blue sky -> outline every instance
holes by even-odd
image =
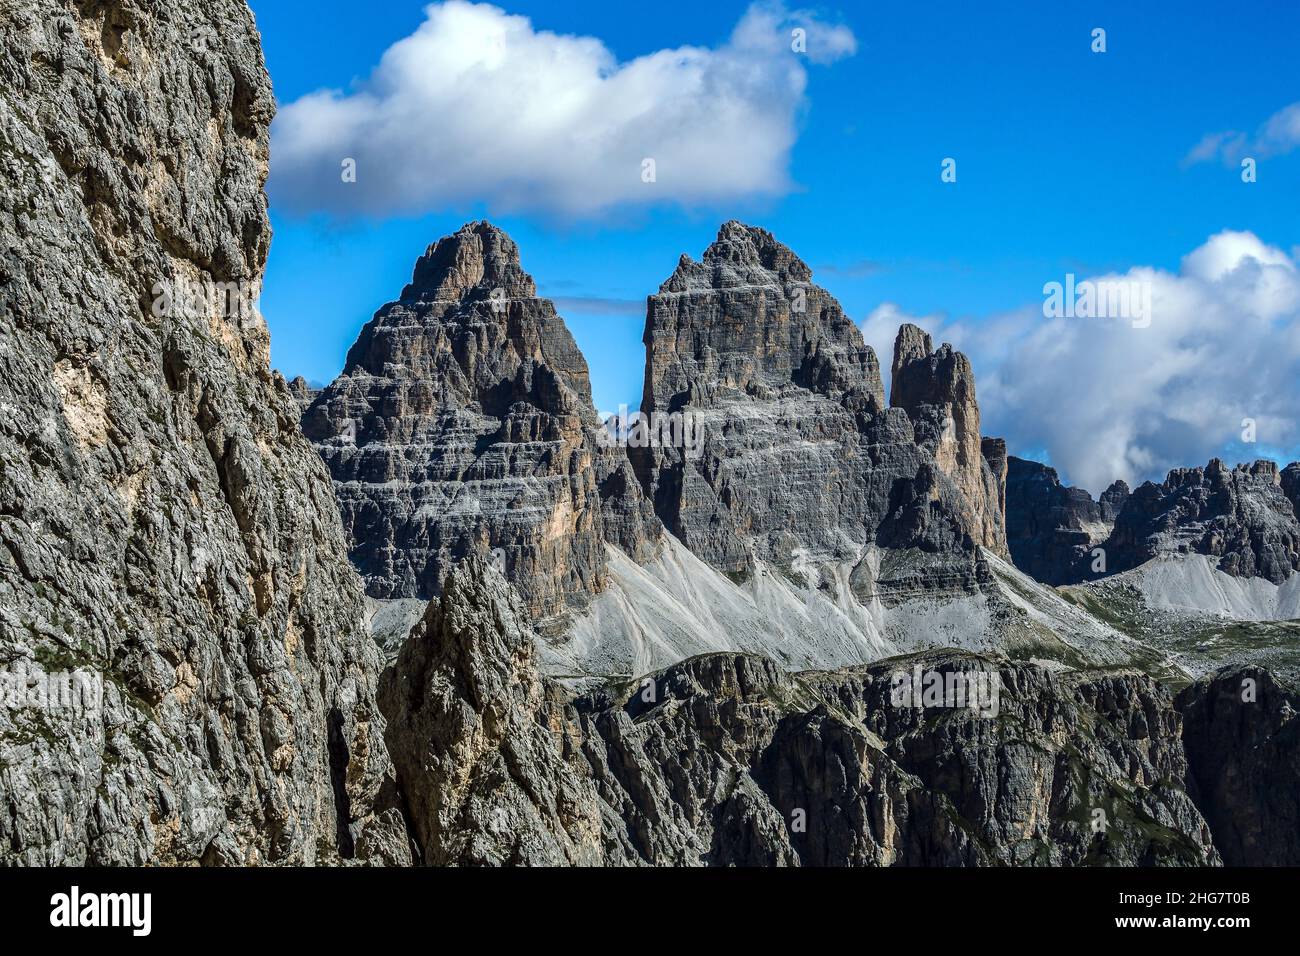
[[[640,402],[644,300],[670,273],[682,251],[698,257],[724,219],[738,218],[766,227],[813,266],[815,278],[860,322],[885,302],[907,315],[940,317],[934,324],[970,330],[994,316],[1041,302],[1043,283],[1069,272],[1095,275],[1147,266],[1177,274],[1182,259],[1223,229],[1247,232],[1293,256],[1300,239],[1300,149],[1275,148],[1258,163],[1258,182],[1244,185],[1234,159],[1188,163],[1188,154],[1207,134],[1234,129],[1248,135],[1300,96],[1296,54],[1300,4],[1238,4],[1229,12],[1201,3],[1125,3],[847,4],[819,7],[819,21],[851,30],[857,51],[809,65],[794,117],[795,140],[784,156],[790,182],[748,195],[616,206],[596,212],[504,202],[494,184],[379,214],[340,211],[325,194],[296,192],[273,144],[270,192],[275,233],[261,306],[272,330],[273,364],[287,375],[328,382],[341,369],[346,349],[377,307],[396,297],[423,248],[470,218],[491,217],[514,236],[542,294],[555,298],[591,365],[597,407]],[[349,94],[362,87],[386,49],[421,26],[425,4],[395,0],[362,8],[350,0],[319,0],[305,18],[298,4],[252,0],[280,107],[323,88]],[[747,9],[747,3],[521,3],[504,4],[506,12],[530,17],[534,30],[598,38],[621,64],[665,48],[722,48]],[[1011,450],[1065,460],[1051,435],[1029,432]],[[986,422],[986,432],[1014,433],[1014,409],[1004,403]],[[1276,447],[1294,449],[1298,437],[1288,422],[1275,428]],[[940,162],[957,159],[958,182],[940,182]],[[1106,53],[1092,53],[1090,31],[1106,29]],[[1123,467],[1142,471],[1144,457],[1133,451]],[[428,115],[430,137],[450,120]],[[1212,447],[1229,447],[1231,428],[1226,427]]]

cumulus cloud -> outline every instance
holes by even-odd
[[[1042,449],[1071,482],[1098,493],[1117,477],[1132,483],[1162,478],[1170,468],[1196,465],[1235,447],[1241,459],[1268,456],[1264,448],[1293,448],[1300,443],[1300,261],[1248,232],[1224,231],[1184,257],[1177,273],[1138,266],[1123,274],[1090,278],[1150,284],[1152,312],[1148,327],[1118,318],[1044,318],[1041,301],[978,323],[925,316],[918,324],[967,353],[974,364],[985,434],[1006,436],[1012,455]],[[894,319],[908,320],[893,306],[881,306],[862,325],[872,346],[887,340],[881,361],[890,361]],[[1241,445],[1244,418],[1254,420],[1258,445]]]
[[[619,205],[667,202],[694,205],[784,194],[792,188],[788,167],[807,84],[807,63],[827,64],[856,52],[852,31],[774,2],[757,2],[743,15],[727,42],[716,48],[686,46],[658,51],[621,63],[599,39],[537,30],[529,19],[490,5],[451,0],[427,6],[421,27],[389,48],[369,78],[354,91],[320,90],[282,107],[272,129],[272,197],[290,213],[416,214],[439,208],[484,204],[495,212],[539,211],[585,217]],[[344,181],[346,159],[355,162],[355,182]],[[654,161],[654,182],[646,182],[647,159]]]
[[[1265,158],[1285,154],[1300,146],[1300,102],[1295,102],[1281,109],[1264,122],[1253,135],[1233,130],[1207,134],[1187,155],[1184,162],[1188,165],[1218,159],[1229,165],[1237,165],[1243,157]]]

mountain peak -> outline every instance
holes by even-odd
[[[661,293],[730,288],[755,285],[772,286],[811,283],[813,271],[791,249],[780,242],[768,231],[733,219],[722,224],[713,243],[706,248],[701,260],[697,262],[686,255],[681,256],[674,274],[659,288]]]
[[[476,291],[488,298],[495,294],[511,298],[536,296],[535,281],[521,266],[518,245],[506,232],[488,220],[467,222],[455,233],[440,239],[429,247],[415,264],[412,280],[402,291],[402,302],[425,301],[459,301]]]

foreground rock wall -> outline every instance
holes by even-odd
[[[1300,692],[1279,682],[1268,672],[1252,665],[1223,670],[1181,691],[1176,704],[1184,718],[1183,737],[1190,766],[1190,791],[1214,833],[1215,843],[1226,865],[1300,866]]]
[[[0,669],[27,694],[0,707],[0,862],[32,864],[313,863],[352,854],[388,767],[381,718],[373,705],[379,660],[363,629],[360,587],[348,563],[328,473],[298,430],[298,410],[283,381],[268,369],[268,330],[253,306],[270,240],[264,193],[273,99],[251,13],[236,0],[183,0],[165,5],[127,0],[72,5],[52,0],[6,0],[0,7],[0,465]],[[50,700],[61,675],[77,680],[86,697]]]

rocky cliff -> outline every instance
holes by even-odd
[[[982,455],[973,379],[966,359],[948,348],[935,355],[925,334],[909,325],[900,333],[895,407],[886,407],[878,359],[835,300],[812,281],[811,269],[769,233],[734,221],[725,223],[698,263],[685,255],[647,306],[643,416],[686,416],[699,439],[694,445],[651,443],[628,452],[663,524],[701,559],[724,572],[745,576],[754,557],[780,568],[846,565],[861,567],[871,546],[915,552],[927,568],[901,567],[896,588],[908,591],[925,577],[934,589],[973,589],[982,575],[977,548],[1005,549],[997,477]]]
[[[1240,666],[1221,670],[1180,692],[1176,706],[1183,716],[1183,737],[1190,766],[1189,790],[1213,831],[1215,844],[1227,865],[1300,866],[1300,718],[1300,693],[1257,666]]]
[[[1262,578],[1277,585],[1288,579],[1300,566],[1300,524],[1295,503],[1297,465],[1287,466],[1285,485],[1277,465],[1267,459],[1230,468],[1217,458],[1204,467],[1174,469],[1161,484],[1146,482],[1132,493],[1117,517],[1114,528],[1104,545],[1110,571],[1121,571],[1135,567],[1162,553],[1201,554],[1216,559],[1218,570],[1238,578]]]
[[[166,7],[132,0],[71,4],[42,0],[7,0],[0,8],[0,442],[0,660],[8,706],[0,707],[0,863],[49,864],[314,863],[353,855],[388,768],[382,721],[374,703],[379,661],[363,627],[360,587],[348,565],[329,476],[298,430],[298,410],[283,381],[268,369],[268,334],[254,303],[270,239],[264,194],[272,95],[250,11],[236,0],[181,0]]]
[[[1006,529],[1009,552],[1016,566],[1038,580],[1054,585],[1074,583],[1098,576],[1091,569],[1093,559],[1089,552],[1109,537],[1118,515],[1129,495],[1129,489],[1123,481],[1116,481],[1095,501],[1086,490],[1063,485],[1054,469],[1033,461],[1009,457],[1006,487]]]
[[[519,599],[487,563],[472,560],[453,571],[441,596],[385,675],[381,697],[390,745],[425,862],[644,865],[1028,865],[1216,863],[1207,826],[1185,791],[1181,719],[1166,691],[1148,677],[1133,673],[1057,676],[1033,665],[997,663],[972,655],[936,651],[842,671],[789,674],[765,658],[728,653],[697,657],[628,683],[573,698],[535,672],[534,643]],[[930,674],[947,689],[933,698],[920,692]],[[911,700],[898,693],[914,674],[925,675]]]
[[[1162,483],[1146,482],[1130,494],[1123,482],[1116,482],[1094,502],[1086,491],[1062,485],[1053,469],[1034,462],[1011,458],[1008,483],[1007,526],[1011,554],[1018,567],[1042,581],[1054,585],[1078,583],[1136,569],[1153,559],[1197,555],[1211,559],[1215,570],[1232,578],[1257,579],[1279,586],[1290,579],[1300,564],[1300,462],[1281,470],[1268,459],[1229,467],[1216,458],[1203,467],[1174,469]],[[1096,547],[1104,552],[1104,565],[1094,569]]]
[[[438,595],[451,564],[472,553],[495,554],[537,619],[558,623],[607,585],[604,542],[611,541],[639,559],[652,553],[659,528],[621,450],[604,441],[591,398],[587,365],[553,303],[536,295],[533,279],[522,269],[517,245],[495,226],[477,221],[429,247],[400,298],[379,310],[351,349],[343,373],[315,398],[302,423],[333,475],[352,559],[365,578],[367,593],[376,598],[426,598]]]
[[[964,517],[977,543],[1005,557],[1007,550],[1003,506],[1006,492],[1006,444],[992,438],[984,445],[980,432],[980,415],[976,399],[974,374],[968,358],[945,344],[935,351],[929,334],[911,324],[901,326],[895,342],[891,379],[890,405],[905,409],[912,422],[916,442],[929,453],[960,490],[965,507]]]

